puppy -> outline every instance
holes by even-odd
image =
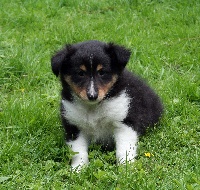
[[[140,79],[125,69],[125,67],[130,58],[131,52],[124,47],[110,43],[109,44],[98,41],[88,41],[71,45],[66,45],[66,47],[54,55],[51,60],[52,70],[55,75],[60,77],[62,88],[61,113],[62,123],[66,133],[66,142],[77,154],[73,156],[71,165],[73,169],[80,169],[83,165],[88,164],[88,147],[91,142],[101,143],[103,146],[108,147],[116,146],[116,156],[118,163],[133,162],[136,155],[138,136],[144,133],[148,126],[152,126],[159,121],[163,110],[162,105],[159,98],[150,87],[149,87]]]

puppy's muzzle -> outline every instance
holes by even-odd
[[[87,96],[90,101],[94,101],[97,100],[98,96],[98,90],[94,82],[94,81],[93,77],[92,77],[88,86],[87,91]]]

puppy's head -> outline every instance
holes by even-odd
[[[120,74],[123,70],[127,63],[129,59],[131,54],[129,50],[121,46],[116,45],[111,43],[107,44],[102,42],[96,41],[89,41],[85,42],[71,45],[66,45],[66,47],[54,55],[51,60],[52,70],[56,76],[60,75],[62,82],[67,84],[74,93],[83,100],[88,102],[97,103],[101,101],[107,94],[116,82]]]

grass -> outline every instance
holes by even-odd
[[[21,0],[1,0],[0,21],[0,137],[0,189],[53,189],[116,189],[157,189],[162,190],[175,189],[184,190],[182,189],[195,190],[200,189],[200,59],[200,36],[199,32],[200,20],[200,1],[190,0],[177,1],[167,0],[123,0],[109,1],[49,0],[44,1],[30,0],[25,1]],[[108,42],[110,41],[127,46],[132,50],[132,56],[128,68],[140,75],[152,85],[161,97],[165,106],[165,114],[159,127],[140,138],[137,160],[134,164],[125,166],[115,166],[115,152],[103,153],[97,146],[91,147],[90,156],[90,165],[79,173],[71,173],[69,164],[72,153],[65,145],[63,139],[63,133],[59,118],[59,93],[60,89],[59,82],[52,74],[50,66],[50,59],[53,53],[67,43],[73,43],[90,39],[96,39]]]

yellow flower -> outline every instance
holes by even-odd
[[[150,158],[151,157],[151,153],[147,152],[148,153],[144,153],[146,157]]]

